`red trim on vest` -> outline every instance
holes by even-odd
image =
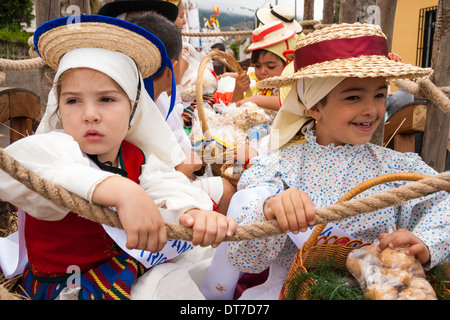
[[[29,263],[32,273],[41,277],[53,277],[67,274],[67,268],[72,265],[78,266],[82,272],[96,267],[102,263],[118,254],[114,242],[99,223],[93,222],[77,215],[70,211],[62,220],[54,221],[39,220],[27,214],[25,222],[25,238]],[[145,160],[141,150],[129,142],[124,141],[122,145],[122,155],[123,163],[130,179],[138,183],[142,165]]]
[[[310,65],[327,61],[331,61],[337,59],[343,59],[357,57],[365,55],[379,55],[388,56],[388,50],[386,38],[379,36],[363,36],[356,38],[351,38],[327,40],[316,43],[299,48],[294,53],[294,65],[295,71]]]
[[[141,165],[144,164],[145,160],[144,156],[141,150],[134,145],[127,141],[123,141],[122,146],[122,156],[124,163],[125,168],[123,168],[128,174],[128,178],[132,180],[137,183],[139,183],[139,177],[141,174]]]

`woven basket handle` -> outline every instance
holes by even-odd
[[[336,203],[344,202],[350,200],[357,195],[375,186],[383,183],[402,180],[407,181],[417,181],[431,176],[425,174],[415,173],[405,172],[407,173],[399,173],[385,174],[368,180],[358,185],[349,191],[340,198]],[[310,236],[304,245],[304,251],[308,250],[316,241],[325,228],[327,224],[318,224],[313,230]],[[445,191],[450,192],[450,189]]]
[[[225,52],[221,51],[210,51],[201,61],[199,66],[198,73],[196,81],[196,94],[197,110],[199,118],[201,122],[202,130],[206,140],[209,141],[212,139],[207,122],[206,117],[204,110],[203,97],[203,80],[204,72],[208,63],[212,58],[218,61],[222,61],[221,58],[228,62],[227,66],[231,66],[232,69],[239,74],[243,73],[243,69],[233,56]],[[249,87],[247,90],[247,96],[252,96],[251,91]]]

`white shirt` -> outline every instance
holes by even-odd
[[[188,136],[183,129],[183,123],[181,119],[174,108],[167,120],[167,122],[176,138],[177,141],[183,150],[184,151],[193,149]],[[157,106],[164,118],[166,119],[170,104],[170,98],[166,92],[162,92],[159,96],[155,102]]]
[[[49,133],[33,135],[22,139],[5,148],[6,152],[25,166],[47,180],[68,190],[89,201],[96,186],[102,181],[114,174],[93,168],[90,164],[90,160],[82,153],[78,145],[71,136],[61,132],[54,131]],[[192,208],[198,208],[208,210],[212,210],[212,202],[208,195],[199,188],[192,188],[188,179],[181,173],[168,166],[155,155],[150,153],[145,153],[146,162],[143,166],[140,178],[140,184],[151,197],[158,207],[166,206],[170,210],[179,213],[176,217],[163,217],[165,221],[178,223],[178,217],[186,211]],[[36,218],[46,220],[58,220],[64,217],[68,210],[57,206],[28,188],[4,172],[0,170],[0,199],[11,203]]]

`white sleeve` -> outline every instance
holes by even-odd
[[[41,177],[91,202],[92,192],[101,181],[114,174],[92,168],[87,158],[83,156],[78,144],[68,135],[61,132],[53,132],[45,134],[37,134],[21,139],[4,149],[8,154]],[[0,199],[9,202],[37,218],[47,220],[55,220],[62,219],[69,210],[58,207],[35,192],[30,190],[3,171],[0,171]]]
[[[205,210],[212,210],[212,202],[208,194],[199,188],[193,186],[188,178],[182,173],[168,166],[153,154],[146,154],[146,163],[142,168],[142,172],[140,178],[140,184],[151,197],[158,207],[165,207],[169,210],[177,211],[180,215],[192,208],[197,208]]]
[[[192,149],[192,146],[188,136],[183,128],[183,123],[180,117],[177,113],[175,109],[174,109],[167,119],[167,123],[170,127],[176,139],[183,151],[190,150]],[[168,97],[167,93],[163,91],[155,102],[158,108],[164,117],[168,116],[167,115],[170,104],[170,97]]]

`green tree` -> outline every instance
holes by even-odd
[[[22,23],[27,24],[25,25],[30,26],[31,22],[34,17],[33,12],[33,4],[31,0],[2,0],[0,3],[0,28],[12,31],[17,31],[22,30]]]
[[[230,47],[230,48],[233,52],[234,57],[237,61],[239,58],[239,46],[237,42],[238,41],[235,41],[231,43],[229,47]]]

